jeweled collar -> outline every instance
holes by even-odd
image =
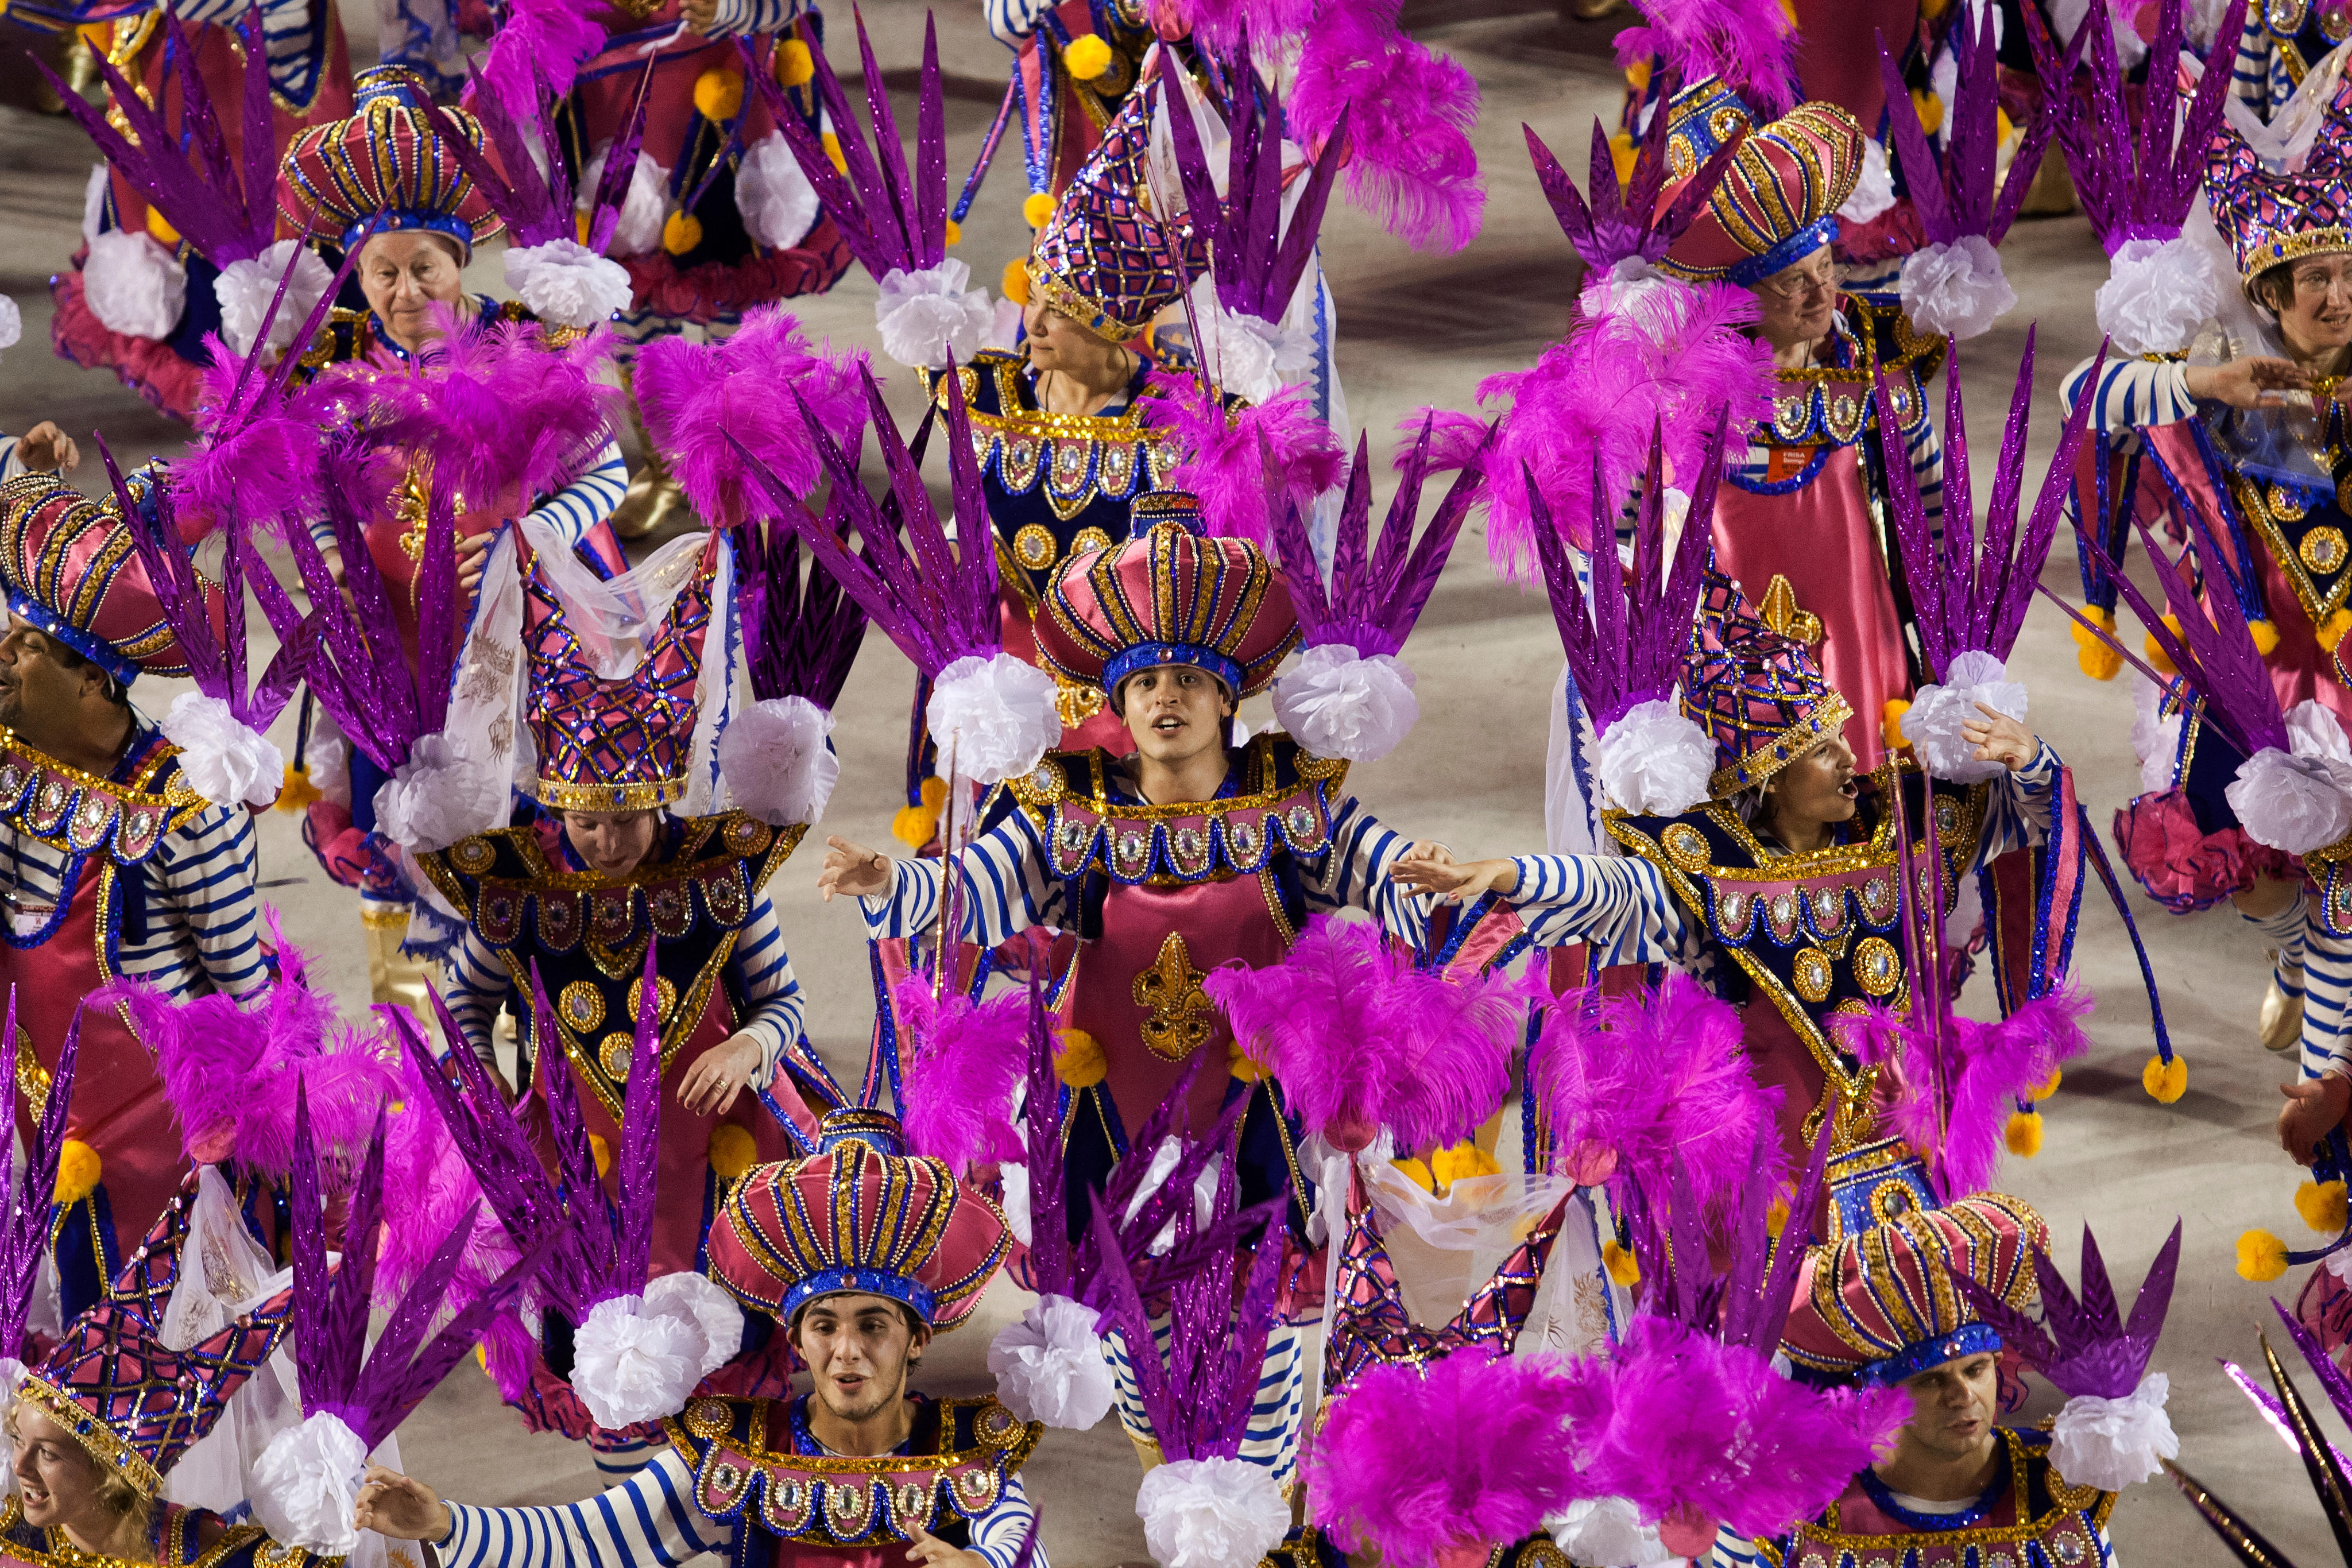
[[[1858,297],[1843,295],[1830,330],[1834,363],[1775,371],[1771,419],[1756,428],[1755,438],[1777,446],[1851,445],[1874,423],[1874,371],[1884,371],[1898,425],[1906,433],[1928,416],[1924,381],[1940,361],[1943,340],[1916,333],[1898,308],[1873,305]],[[1891,352],[1881,352],[1877,337],[1882,329],[1892,334]]]
[[[0,728],[0,820],[26,835],[72,855],[101,851],[119,865],[136,865],[153,856],[164,835],[207,806],[173,762],[179,753],[152,728],[135,722],[124,757],[107,779],[91,775],[37,751],[5,728]]]

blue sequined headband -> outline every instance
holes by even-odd
[[[126,658],[106,640],[68,623],[50,608],[17,591],[8,591],[8,606],[14,613],[99,667],[127,688],[131,685],[140,670],[137,663]]]
[[[461,258],[469,260],[475,235],[471,224],[451,214],[427,210],[392,210],[372,214],[345,227],[341,239],[341,247],[347,251],[373,230],[377,233],[421,230],[441,233],[458,240]]]
[[[1811,223],[1761,254],[1734,265],[1723,274],[1727,282],[1749,288],[1769,277],[1799,262],[1822,246],[1832,244],[1841,236],[1839,217],[1831,213]]]
[[[1241,692],[1243,685],[1241,668],[1236,662],[1203,645],[1150,641],[1123,649],[1106,662],[1101,686],[1106,694],[1116,694],[1124,680],[1144,669],[1180,664],[1201,668],[1222,681],[1229,694]]]

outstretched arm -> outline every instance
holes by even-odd
[[[1048,923],[1062,899],[1062,883],[1049,875],[1045,846],[1030,820],[1016,810],[991,830],[972,839],[952,858],[962,881],[961,934],[962,940],[993,946],[1034,925]],[[828,901],[837,894],[858,896],[873,939],[913,937],[930,928],[939,918],[943,861],[894,859],[837,836],[827,839],[828,852],[818,880],[819,891]]]
[[[355,1526],[397,1539],[429,1542],[444,1568],[672,1568],[702,1552],[726,1552],[731,1544],[732,1530],[717,1526],[691,1504],[692,1477],[684,1458],[672,1447],[629,1481],[581,1502],[550,1507],[490,1509],[447,1503],[425,1484],[381,1467],[371,1467],[357,1500]]]
[[[1525,856],[1463,862],[1434,844],[1416,846],[1390,870],[1392,879],[1442,902],[1467,904],[1491,889],[1512,902],[1538,946],[1555,946],[1580,941],[1594,945],[1601,965],[1679,961],[1692,957],[1690,934],[1680,909],[1654,866],[1636,857],[1596,854]]]
[[[1990,785],[1974,866],[1980,867],[2000,854],[2041,843],[2046,840],[2061,764],[2056,753],[2019,721],[1979,704],[1979,716],[1963,721],[1962,737],[1975,747],[1976,760],[2000,762],[2009,771]]]

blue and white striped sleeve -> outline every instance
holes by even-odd
[[[434,1548],[443,1568],[672,1568],[703,1552],[724,1552],[731,1547],[733,1530],[704,1516],[692,1503],[692,1477],[684,1457],[672,1446],[625,1484],[577,1503],[546,1507],[491,1509],[448,1503],[453,1528]]]
[[[727,37],[772,34],[781,31],[806,9],[800,0],[719,0],[716,19],[703,35],[709,37]]]
[[[1301,859],[1304,900],[1311,911],[1327,912],[1351,907],[1368,911],[1390,934],[1418,945],[1426,938],[1430,907],[1424,898],[1391,878],[1390,870],[1412,846],[1414,841],[1385,828],[1351,796],[1341,803],[1331,818],[1328,845],[1319,859]]]
[[[317,85],[317,25],[310,0],[268,0],[262,12],[265,44],[274,89],[295,103],[307,105]],[[182,0],[175,9],[182,25],[202,24],[233,28],[242,22],[251,0]]]
[[[209,991],[244,998],[263,988],[269,979],[261,946],[255,838],[250,814],[243,809],[207,807],[163,841],[142,878],[150,887],[147,933],[141,942],[122,941],[119,949],[121,973],[152,982],[175,998]]]
[[[1580,940],[1594,946],[1596,965],[1614,965],[1675,961],[1688,956],[1689,932],[1682,912],[1654,864],[1634,856],[1580,854],[1515,856],[1520,878],[1512,901],[1537,945],[1549,947]]]
[[[994,828],[969,841],[957,856],[964,891],[961,925],[962,939],[992,947],[1034,925],[1049,924],[1062,899],[1062,884],[1048,876],[1045,846],[1027,815],[1015,810]],[[943,861],[936,859],[901,859],[894,862],[894,883],[889,894],[860,900],[872,939],[908,938],[929,929],[938,918]]]
[[[2001,854],[2043,842],[2049,831],[2051,812],[2062,762],[2046,742],[2039,742],[2036,755],[2023,767],[1990,782],[1975,859],[1970,869],[1981,868]]]
[[[2301,1078],[2308,1082],[2331,1073],[2352,1078],[2352,1033],[2347,1033],[2347,1011],[2352,1009],[2352,937],[2331,936],[2320,921],[2307,918],[2303,937],[2304,1020],[2301,1037]]]
[[[2114,433],[2170,423],[2194,415],[2195,402],[2187,387],[2187,365],[2182,360],[2111,359],[2099,372],[2090,422],[2094,427]],[[2085,359],[2062,381],[2062,415],[2069,413],[2084,392],[2094,361]]]
[[[510,977],[498,954],[469,924],[447,966],[444,999],[465,1040],[479,1061],[495,1067],[494,1024],[510,987]]]
[[[740,935],[730,959],[745,1009],[737,1031],[753,1036],[760,1043],[763,1061],[756,1083],[764,1086],[772,1082],[779,1061],[802,1033],[805,1002],[782,937],[781,925],[772,902],[763,892],[758,896],[751,917]]]
[[[1035,1515],[1019,1475],[1007,1476],[997,1506],[970,1522],[970,1550],[996,1568],[1013,1568],[1034,1527]],[[1042,1542],[1032,1551],[1031,1561],[1035,1568],[1048,1568]]]
[[[568,544],[578,546],[596,523],[613,514],[625,493],[628,474],[618,444],[609,442],[593,465],[532,510],[531,517],[553,528]]]
[[[1943,520],[1943,457],[1938,433],[1934,420],[1923,418],[1906,437],[1906,455],[1931,538],[1940,538]]]
[[[1016,48],[1036,32],[1041,17],[1054,7],[1051,0],[984,0],[985,17],[991,35],[1008,47]]]

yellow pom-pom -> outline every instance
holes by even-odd
[[[487,1362],[487,1342],[479,1342],[474,1348],[473,1354],[478,1365],[486,1375],[488,1371]]]
[[[2177,1053],[2168,1064],[2159,1055],[2151,1057],[2144,1068],[2142,1080],[2145,1091],[2160,1103],[2173,1103],[2185,1094],[2188,1074],[2185,1059]]]
[[[703,231],[701,222],[691,214],[681,211],[670,214],[665,222],[662,237],[663,249],[672,256],[682,256],[698,248],[702,242]]]
[[[589,1137],[592,1155],[599,1178],[610,1174],[613,1158],[612,1149],[608,1141],[600,1134],[591,1134]]]
[[[588,242],[593,225],[591,213],[578,210],[575,214],[575,242],[584,246]]]
[[[1621,130],[1611,137],[1609,143],[1615,179],[1622,187],[1630,183],[1637,154],[1629,132]]]
[[[1237,1040],[1228,1043],[1226,1058],[1229,1075],[1244,1082],[1253,1084],[1262,1081],[1269,1075],[1269,1070],[1246,1053]]]
[[[1611,1280],[1621,1287],[1629,1289],[1638,1284],[1641,1277],[1638,1261],[1633,1253],[1612,1239],[1603,1245],[1602,1258],[1606,1270]]]
[[[745,82],[742,73],[730,68],[716,67],[703,70],[696,78],[692,94],[695,109],[705,120],[715,121],[727,121],[735,118],[742,107]]]
[[[1003,298],[1024,307],[1030,301],[1031,283],[1025,261],[1020,258],[1006,264],[1000,281],[1000,294]]]
[[[2344,640],[2347,632],[2352,632],[2352,612],[2339,607],[2315,630],[2315,639],[2322,650],[2333,653]]]
[[[953,217],[945,220],[944,232],[944,244],[950,247],[960,244],[961,236],[961,225]]]
[[[2024,1158],[2032,1158],[2040,1153],[2043,1137],[2043,1118],[2038,1111],[2012,1112],[2004,1129],[2004,1145],[2010,1153]]]
[[[2147,662],[2158,674],[2168,676],[2178,674],[2177,668],[2152,630],[2145,638],[2143,652]],[[2160,618],[2161,622],[2177,641],[2181,635],[2181,626],[2176,615],[2168,612]]]
[[[1057,1077],[1064,1084],[1075,1089],[1084,1089],[1101,1083],[1107,1074],[1107,1062],[1104,1051],[1098,1040],[1086,1030],[1071,1028],[1059,1031],[1055,1054],[1055,1070]]]
[[[175,246],[180,243],[181,235],[155,207],[150,206],[146,213],[145,228],[152,236],[167,246]]]
[[[2242,1233],[2237,1240],[2237,1271],[2241,1277],[2253,1282],[2265,1282],[2277,1280],[2284,1274],[2288,1265],[2287,1249],[2283,1240],[2266,1230],[2256,1228]]]
[[[1025,198],[1022,209],[1024,220],[1034,229],[1044,227],[1052,218],[1056,205],[1054,197],[1045,192],[1035,192]]]
[[[2280,642],[2280,634],[2274,622],[2267,618],[2250,621],[2248,626],[2258,653],[2266,657],[2275,651]]]
[[[2004,143],[2015,133],[2015,126],[2004,111],[1996,108],[1996,129],[1997,132],[1996,144]]]
[[[57,1204],[69,1206],[89,1197],[99,1186],[102,1176],[102,1162],[98,1153],[91,1145],[79,1139],[67,1138],[61,1147],[53,1197]]]
[[[1646,57],[1637,59],[1626,67],[1623,76],[1628,87],[1633,91],[1638,93],[1645,89],[1651,78],[1652,68],[1650,60]]]
[[[1939,97],[1931,91],[1915,89],[1911,96],[1921,124],[1926,133],[1932,136],[1939,129],[1944,114],[1944,106]]]
[[[1110,67],[1113,57],[1109,46],[1097,35],[1089,33],[1072,39],[1063,51],[1064,63],[1073,77],[1082,81],[1091,81],[1100,78]]]
[[[1776,1239],[1780,1236],[1786,1225],[1790,1210],[1790,1200],[1784,1197],[1776,1197],[1768,1204],[1767,1219],[1768,1235]]]
[[[1912,706],[1908,700],[1898,698],[1890,698],[1882,706],[1882,736],[1885,746],[1890,750],[1901,750],[1910,744],[1901,729],[1901,719]]]
[[[277,810],[289,812],[302,812],[310,804],[321,798],[320,790],[310,783],[306,768],[289,763],[281,778],[281,787],[275,803]]]
[[[2302,1183],[2296,1192],[2294,1201],[2297,1211],[2310,1228],[2330,1236],[2341,1233],[2347,1224],[2347,1185],[2341,1179],[2321,1184],[2307,1180]]]
[[[909,806],[899,809],[894,815],[891,830],[894,838],[919,851],[930,843],[937,835],[940,813],[936,810],[923,806]]]
[[[774,72],[777,82],[787,88],[800,87],[809,82],[814,75],[814,57],[808,45],[798,37],[787,37],[779,44],[774,56]]]
[[[1391,1160],[1392,1166],[1423,1189],[1435,1194],[1437,1181],[1427,1165],[1414,1156]]]
[[[946,780],[939,776],[935,775],[924,779],[919,789],[919,798],[922,807],[935,812],[942,810],[947,800],[948,788]]]
[[[2070,621],[2069,631],[2078,648],[2078,665],[2086,675],[2095,680],[2108,681],[2114,679],[2122,667],[2122,658],[2117,651],[2081,624]],[[2084,606],[2083,612],[2084,618],[2111,634],[2115,632],[2116,621],[2113,610],[2095,606]]]
[[[732,1182],[740,1178],[757,1160],[755,1139],[748,1129],[733,1123],[722,1123],[712,1130],[707,1144],[707,1155],[712,1171],[722,1180]]]
[[[2056,1092],[2062,1082],[2063,1071],[2061,1068],[2053,1066],[2049,1078],[2042,1084],[2033,1089],[2032,1095],[2035,1100],[2045,1100]]]
[[[1433,1178],[1442,1187],[1450,1187],[1454,1182],[1468,1177],[1499,1174],[1500,1166],[1473,1141],[1465,1140],[1453,1145],[1434,1151],[1428,1163]]]
[[[836,135],[829,131],[822,133],[821,143],[828,160],[838,172],[846,174],[846,162]]]

